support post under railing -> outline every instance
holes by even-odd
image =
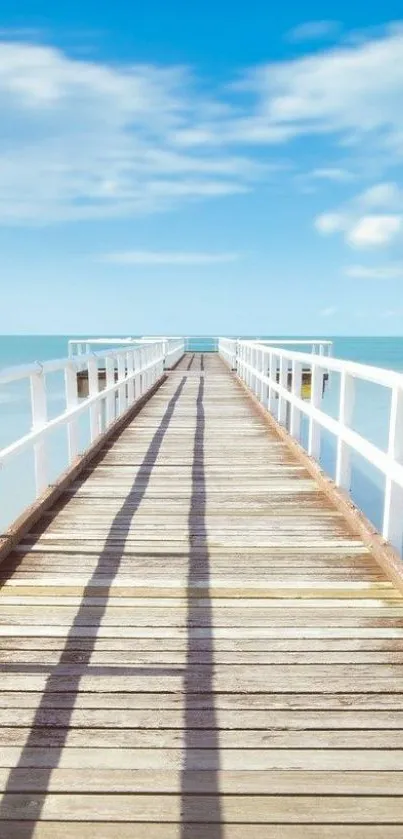
[[[280,355],[279,374],[279,383],[282,388],[287,389],[288,369],[288,359]],[[286,422],[287,412],[287,399],[281,394],[278,401],[278,420],[281,425],[285,426]]]
[[[339,421],[342,427],[347,427],[351,424],[353,412],[355,391],[355,385],[354,378],[343,370],[340,377]],[[336,470],[335,477],[335,481],[336,485],[348,491],[350,490],[351,478],[351,455],[350,448],[340,435],[337,440]]]
[[[259,354],[259,370],[262,378],[260,379],[259,388],[260,393],[259,394],[260,401],[262,405],[266,406],[266,400],[265,396],[266,392],[266,384],[263,377],[266,375],[265,370],[265,351],[262,347]]]
[[[45,426],[47,421],[47,412],[46,383],[44,373],[41,371],[30,376],[30,381],[32,420],[32,427],[34,431]],[[36,491],[38,495],[45,489],[48,483],[47,456],[44,439],[39,439],[34,446],[35,476]]]
[[[403,533],[403,488],[394,482],[391,474],[386,474],[384,510],[383,527],[383,535],[400,553],[402,549]],[[392,391],[389,432],[388,454],[391,469],[394,461],[403,462],[403,390],[395,386]]]
[[[75,364],[69,364],[65,369],[64,373],[65,383],[65,388],[66,410],[73,410],[78,404],[77,370]],[[78,427],[77,418],[74,418],[69,421],[67,429],[68,447],[68,453],[69,463],[71,463],[77,455],[79,446],[78,439]]]
[[[319,409],[322,398],[323,380],[323,369],[317,364],[312,361],[311,374],[311,407]],[[320,424],[314,420],[315,419],[310,415],[309,422],[308,449],[308,454],[317,459],[319,459],[320,452],[321,432]]]
[[[114,421],[116,412],[116,397],[115,392],[107,393],[106,400],[106,425],[107,427]],[[106,387],[109,388],[113,386],[115,382],[115,360],[113,356],[106,356]]]
[[[118,382],[121,383],[118,389],[118,417],[124,412],[126,403],[126,387],[125,383],[126,371],[126,361],[125,354],[120,353],[117,360],[118,376]]]
[[[88,378],[89,396],[95,396],[99,391],[98,361],[96,355],[88,359]],[[96,403],[90,406],[90,428],[91,442],[93,442],[98,436],[100,432],[100,404],[96,402]]]
[[[128,406],[132,405],[135,400],[135,386],[133,374],[134,372],[134,352],[130,350],[127,354],[126,359],[128,381],[127,384],[127,394]]]
[[[275,412],[276,398],[276,392],[272,386],[272,382],[276,383],[277,363],[277,358],[274,353],[270,352],[269,357],[269,382],[268,407],[270,412],[274,416]]]
[[[139,374],[139,396],[141,397],[145,390],[145,375],[143,371],[144,363],[144,350],[140,347],[138,351],[140,376]]]
[[[301,398],[302,376],[302,363],[293,359],[292,364],[292,393],[294,397]],[[293,403],[291,403],[290,416],[290,433],[295,439],[299,440],[300,436],[301,412],[299,408]]]

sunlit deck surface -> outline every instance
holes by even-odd
[[[0,642],[0,780],[3,792],[0,813],[0,839],[334,839],[401,839],[403,831],[403,600],[371,555],[286,444],[267,425],[249,397],[216,354],[187,354],[150,401],[1,565]]]

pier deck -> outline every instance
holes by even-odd
[[[2,564],[0,603],[0,838],[10,839],[285,839],[401,839],[403,828],[403,599],[370,553],[295,455],[267,424],[217,355],[187,354],[150,401]]]

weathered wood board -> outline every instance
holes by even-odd
[[[188,354],[136,417],[27,534],[0,567],[0,839],[254,839],[399,839],[403,834],[403,597],[294,453],[259,417],[249,397],[215,354]]]

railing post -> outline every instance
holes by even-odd
[[[138,400],[141,395],[141,377],[140,373],[141,365],[141,357],[140,350],[137,348],[134,352],[134,367],[136,375],[134,380],[135,382],[135,399]]]
[[[118,374],[118,382],[121,383],[118,389],[118,417],[123,413],[125,409],[126,397],[125,393],[126,387],[125,383],[126,371],[126,365],[125,354],[120,353],[117,360]]]
[[[46,383],[44,375],[42,371],[34,374],[30,377],[31,404],[32,416],[32,427],[34,431],[45,427],[47,419]],[[40,438],[34,445],[35,477],[36,491],[38,496],[46,487],[48,482],[47,477],[47,461],[45,443],[44,439]]]
[[[260,396],[260,390],[261,384],[259,376],[260,367],[259,362],[259,351],[256,344],[253,350],[253,367],[255,372],[254,375],[254,387],[253,387],[255,395],[259,398]]]
[[[280,356],[279,375],[279,383],[282,388],[287,389],[288,381],[287,383],[288,375],[288,359],[282,355]],[[278,422],[282,425],[286,425],[287,407],[287,402],[286,398],[280,394],[278,402]]]
[[[302,363],[298,361],[293,360],[292,365],[292,395],[297,398],[301,398],[302,376]],[[290,435],[299,441],[300,438],[301,410],[291,401],[290,420]]]
[[[245,374],[245,354],[246,350],[244,344],[242,344],[240,350],[240,359],[239,374],[243,381],[245,382],[246,379]]]
[[[143,376],[143,393],[147,393],[149,386],[149,381],[150,373],[149,369],[146,369]],[[147,368],[150,360],[150,352],[149,345],[146,345],[143,352],[143,363],[145,368]]]
[[[264,347],[263,354],[263,359],[262,368],[263,366],[262,372],[266,379],[264,384],[263,397],[263,403],[266,410],[269,410],[269,390],[270,388],[267,379],[269,375],[269,364],[270,352]]]
[[[98,361],[96,356],[92,356],[88,361],[88,378],[89,396],[92,397],[99,393],[99,384]],[[100,432],[100,406],[99,402],[96,402],[90,406],[90,429],[91,443],[96,439]]]
[[[259,366],[261,378],[260,381],[260,401],[262,405],[265,405],[265,396],[266,386],[263,378],[266,374],[265,373],[265,352],[264,348],[260,348],[260,362]]]
[[[276,400],[277,395],[276,392],[272,386],[272,382],[276,383],[277,366],[277,358],[274,353],[270,351],[269,356],[269,386],[268,405],[270,413],[274,416],[275,412]]]
[[[78,404],[77,370],[74,364],[68,364],[65,369],[64,373],[65,383],[65,388],[66,410],[73,410]],[[75,418],[68,422],[67,430],[68,444],[68,451],[69,465],[78,454],[78,428],[77,419]]]
[[[164,369],[164,348],[162,343],[158,348],[158,352],[162,355],[162,360],[160,360],[158,368],[158,373],[157,378],[158,378],[163,375]],[[175,354],[175,364],[179,358],[180,354],[180,348],[179,341],[178,343]]]
[[[340,377],[339,423],[342,427],[341,430],[351,424],[354,404],[355,386],[354,378],[343,370]],[[337,441],[337,450],[335,480],[336,485],[348,491],[350,490],[351,478],[351,463],[350,448],[339,434]]]
[[[133,379],[134,367],[134,356],[133,351],[129,351],[126,356],[127,375],[128,379],[127,384],[127,402],[129,407],[134,402],[135,398],[134,377]]]
[[[323,371],[316,363],[312,362],[311,371],[311,398],[310,402],[311,408],[319,408],[322,398],[323,376]],[[320,424],[315,421],[311,415],[309,421],[308,450],[309,455],[319,460],[320,453],[321,431]]]
[[[392,476],[389,471],[386,475],[383,526],[383,535],[400,553],[402,549],[403,533],[403,488],[394,482]],[[403,392],[399,387],[395,386],[392,391],[390,418],[388,451],[389,467],[391,471],[394,461],[403,463]]]
[[[115,419],[116,415],[116,398],[115,391],[108,393],[106,399],[106,424],[107,428]],[[106,358],[106,387],[109,388],[115,384],[115,361],[114,357],[108,355]]]
[[[164,369],[167,369],[171,366],[171,362],[167,363],[167,356],[169,351],[169,347],[170,343],[169,340],[164,340],[163,343],[163,350],[164,360],[163,365]]]

